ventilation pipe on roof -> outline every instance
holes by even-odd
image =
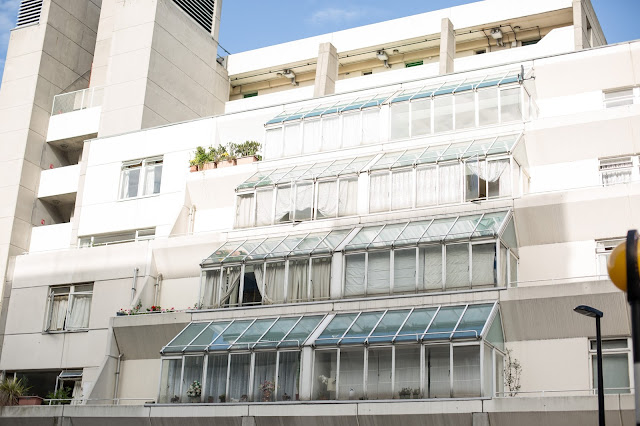
[[[285,69],[281,72],[277,73],[277,74],[290,79],[292,85],[297,86],[298,84],[296,81],[296,76],[293,70],[289,69]]]

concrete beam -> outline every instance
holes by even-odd
[[[338,59],[337,50],[330,42],[320,44],[319,49],[315,80],[314,97],[319,97],[335,93],[335,83],[338,78]]]
[[[453,25],[449,18],[443,18],[441,22],[441,37],[440,52],[439,73],[440,75],[452,73],[454,70],[455,46],[455,37]]]

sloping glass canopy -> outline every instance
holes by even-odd
[[[510,216],[509,211],[487,213],[434,219],[363,227],[358,232],[345,247],[345,251],[362,250],[379,247],[415,245],[420,243],[439,242],[458,240],[467,240],[486,237],[496,237],[505,233],[512,235],[505,225]],[[516,244],[515,240],[509,238],[504,240],[508,245]],[[512,220],[508,225],[513,226]]]
[[[520,133],[488,138],[478,139],[441,145],[430,146],[426,148],[398,151],[385,154],[372,165],[370,169],[371,171],[396,168],[406,166],[413,166],[423,164],[440,162],[449,160],[470,158],[473,157],[485,157],[489,155],[509,154],[512,153],[515,147],[523,135]]]
[[[363,168],[371,162],[376,155],[360,156],[360,157],[308,164],[293,167],[289,167],[266,171],[259,171],[236,188],[236,190],[245,190],[274,185],[294,182],[299,181],[309,181],[321,178],[342,176],[361,172]]]
[[[310,315],[308,316],[284,317],[257,319],[240,319],[227,321],[193,322],[183,329],[175,338],[162,348],[161,353],[165,355],[187,353],[196,353],[235,350],[242,350],[276,348],[288,348],[301,347],[326,315]]]
[[[374,344],[388,344],[402,342],[436,340],[477,339],[485,338],[491,329],[495,340],[497,335],[502,329],[500,325],[492,327],[496,320],[500,321],[497,302],[484,304],[448,306],[367,312],[344,313],[336,314],[315,339],[306,343],[316,346],[324,346]]]
[[[305,256],[332,253],[351,231],[350,229],[336,230],[328,232],[300,234],[258,239],[249,239],[238,241],[230,241],[225,243],[210,256],[202,262],[201,267],[213,266],[233,262],[240,262],[278,257],[279,258],[291,256]]]

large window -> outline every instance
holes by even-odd
[[[50,287],[49,292],[45,329],[47,331],[70,331],[87,329],[89,326],[89,321],[91,306],[93,288],[93,284],[78,284],[74,285]]]
[[[627,183],[633,180],[638,180],[640,170],[637,156],[623,156],[625,157],[604,158],[599,160],[599,168],[602,185],[606,186],[623,183]]]
[[[120,183],[120,199],[125,199],[146,196],[160,193],[163,162],[162,156],[147,159],[130,161],[123,163],[122,167]]]
[[[602,340],[604,393],[611,394],[630,393],[630,378],[629,369],[630,364],[629,360],[630,354],[628,339],[617,339],[613,340]],[[597,358],[596,354],[597,348],[596,341],[590,340],[590,354],[592,369],[592,388],[597,391]]]

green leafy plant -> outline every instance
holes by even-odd
[[[225,160],[229,154],[226,147],[219,144],[217,147],[210,146],[207,156],[209,162],[217,162]]]
[[[261,146],[260,142],[252,141],[245,141],[244,143],[238,144],[229,144],[234,145],[235,149],[235,154],[239,157],[245,157],[256,156],[260,159],[262,158],[255,154],[260,150]]]
[[[49,405],[63,405],[70,404],[70,399],[69,390],[63,387],[55,391],[50,392],[46,395],[46,399],[52,400]]]
[[[201,166],[206,162],[208,161],[208,154],[206,150],[201,146],[197,146],[196,151],[194,153],[194,158],[190,161],[190,165],[196,165]]]
[[[9,405],[17,405],[19,397],[25,395],[29,391],[30,387],[27,386],[26,380],[22,379],[10,378],[12,379],[6,378],[0,381],[0,404],[4,406]]]

